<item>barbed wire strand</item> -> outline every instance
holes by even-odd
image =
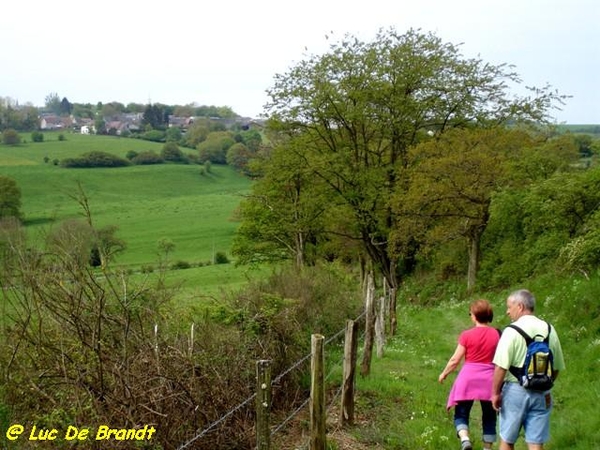
[[[256,397],[256,392],[249,397],[220,418],[211,424],[201,432],[185,443],[178,447],[178,450],[182,450],[186,448],[198,439],[202,437],[215,427],[221,423],[233,414],[245,406]]]
[[[332,398],[329,406],[326,411],[330,411],[334,405],[335,401],[339,398],[342,391],[342,386],[340,386]]]
[[[271,383],[272,385],[276,385],[282,378],[295,369],[311,357],[313,353],[309,353],[295,363],[275,378]],[[338,337],[345,332],[345,328],[337,333],[326,341],[325,344],[329,343]],[[358,321],[365,315],[365,311],[354,320]]]
[[[310,400],[310,397],[309,397],[285,419],[271,431],[271,436],[275,435],[278,432],[293,418],[307,405]]]
[[[312,356],[312,352],[308,354],[299,360],[293,365],[275,378],[271,383],[273,385],[277,384],[282,378],[300,365],[307,360]]]

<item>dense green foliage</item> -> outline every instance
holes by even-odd
[[[140,135],[140,138],[146,140],[154,142],[164,142],[165,138],[165,134],[163,131],[157,130],[150,130]]]
[[[12,217],[17,219],[21,219],[21,191],[15,180],[9,177],[0,175],[0,219],[3,219]]]
[[[453,129],[484,129],[499,133],[506,125],[543,123],[552,108],[564,99],[548,87],[532,90],[532,96],[518,97],[509,93],[507,81],[518,83],[520,78],[505,65],[493,65],[480,60],[464,57],[457,46],[444,42],[434,34],[410,30],[402,35],[391,29],[381,31],[368,43],[349,35],[333,46],[327,54],[309,56],[284,73],[276,76],[268,105],[271,153],[260,169],[266,176],[257,182],[257,194],[247,200],[253,204],[244,209],[247,225],[240,232],[248,231],[246,248],[262,243],[261,252],[268,248],[275,255],[294,252],[296,262],[310,261],[306,254],[315,243],[321,248],[326,244],[329,250],[320,255],[326,258],[339,257],[351,250],[355,261],[366,260],[385,277],[392,290],[398,289],[403,278],[414,269],[420,243],[409,238],[409,245],[393,247],[391,234],[402,225],[403,217],[390,203],[390,198],[405,191],[410,181],[409,150],[421,143],[434,141]],[[270,175],[284,166],[287,176]],[[280,218],[278,231],[268,216]],[[309,222],[316,213],[319,221]],[[485,164],[486,171],[495,165]]]
[[[581,172],[559,173],[526,189],[501,192],[495,199],[492,205],[489,233],[485,235],[485,252],[488,256],[483,260],[482,275],[487,282],[493,285],[512,283],[535,274],[544,273],[550,268],[567,273],[590,273],[600,264],[600,242],[598,234],[598,216],[600,180],[600,168],[596,167]]]
[[[227,163],[227,153],[230,147],[231,147],[236,143],[232,133],[224,131],[219,132],[213,132],[208,134],[206,139],[197,145],[197,149],[199,153],[199,161],[202,163],[206,161],[211,161],[212,163],[223,164]]]
[[[131,159],[132,164],[144,165],[161,164],[164,162],[164,158],[160,155],[153,151],[145,151],[135,154]]]
[[[128,160],[107,152],[94,151],[94,152],[85,153],[81,157],[75,158],[66,158],[61,161],[61,166],[68,168],[88,168],[111,167],[123,167],[130,164]]]
[[[16,145],[20,144],[21,140],[21,138],[17,131],[13,129],[9,128],[10,129],[5,129],[2,133],[2,143],[6,145]]]
[[[180,163],[187,163],[188,161],[183,153],[175,142],[166,142],[162,149],[161,154],[162,158],[166,161]]]
[[[35,131],[31,133],[31,138],[33,142],[43,142],[44,138],[44,134],[42,132],[38,131]]]
[[[0,131],[3,131],[7,129],[13,129],[21,131],[33,131],[37,129],[39,120],[38,118],[39,114],[38,108],[31,106],[19,106],[15,104],[9,99],[0,97]]]

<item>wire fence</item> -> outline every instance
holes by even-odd
[[[177,450],[184,450],[213,430],[238,411],[246,407],[256,398],[257,394],[254,393],[199,432],[195,436],[179,446]],[[286,425],[300,414],[311,400],[309,396],[295,409],[277,425],[271,428],[271,436],[275,435],[286,427]],[[297,361],[271,381],[271,388],[275,386],[286,376],[299,367],[311,358],[312,352],[297,360]],[[324,346],[329,345],[345,333],[345,327],[325,341]],[[341,365],[343,361],[340,361],[338,365],[333,365],[325,379],[326,381],[330,379],[333,374]],[[340,395],[342,389],[340,386],[326,410],[330,411],[334,403]],[[354,322],[360,322],[367,312],[364,312],[356,318]]]

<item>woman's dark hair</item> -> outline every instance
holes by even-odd
[[[470,311],[475,317],[478,322],[483,323],[491,323],[493,320],[493,310],[491,304],[487,300],[483,299],[479,299],[471,303],[470,307]]]

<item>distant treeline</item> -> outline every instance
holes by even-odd
[[[573,133],[589,134],[600,135],[600,125],[594,124],[573,124],[571,125],[565,124],[558,126],[559,131],[563,132],[567,131]]]

